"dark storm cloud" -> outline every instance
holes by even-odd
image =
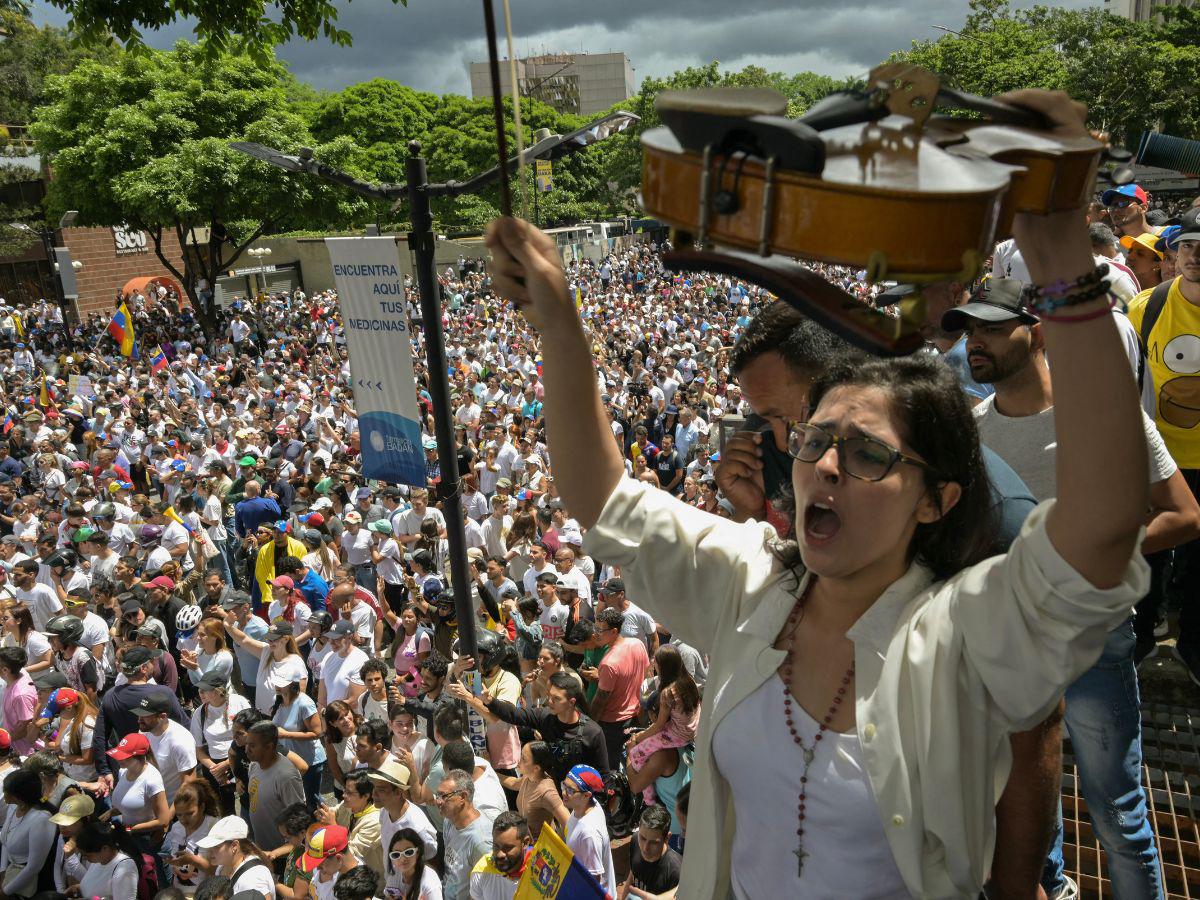
[[[752,63],[788,72],[807,69],[839,76],[862,73],[895,50],[907,48],[911,40],[939,36],[933,25],[960,28],[967,11],[966,0],[896,0],[887,4],[862,0],[739,0],[598,0],[511,0],[516,54],[622,50],[630,57],[638,77],[664,75],[688,65],[700,65],[717,58],[729,69]],[[476,0],[410,0],[407,9],[385,0],[360,0],[339,4],[339,24],[354,36],[353,48],[334,47],[324,42],[286,44],[279,52],[299,77],[321,88],[335,89],[375,77],[389,77],[425,91],[468,92],[467,63],[485,58],[481,4]],[[180,25],[149,37],[154,46],[169,46],[175,39],[191,37],[188,27]],[[61,23],[61,14],[40,6],[38,17]],[[1092,4],[1087,0],[1066,0],[1058,5],[1076,8]],[[504,54],[504,36],[501,22],[501,50]]]

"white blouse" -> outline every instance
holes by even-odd
[[[118,852],[108,864],[89,863],[79,886],[81,897],[88,898],[103,898],[103,900],[136,900],[137,894],[138,872],[136,863],[126,854]]]

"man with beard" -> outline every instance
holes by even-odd
[[[1162,896],[1157,850],[1141,781],[1141,726],[1134,659],[1135,639],[1132,617],[1110,633],[1099,661],[1066,690],[1065,718],[1079,770],[1081,789],[1092,815],[1093,828],[1108,855],[1110,876],[1116,896]],[[1040,324],[1022,305],[1022,283],[1009,279],[991,279],[969,304],[947,311],[942,320],[944,329],[966,331],[968,364],[976,381],[993,384],[995,394],[974,407],[981,439],[1013,467],[1041,503],[1057,495],[1055,423],[1050,377]],[[1143,553],[1159,552],[1200,535],[1200,509],[1151,421],[1143,417],[1149,452],[1151,513],[1142,546]],[[1067,882],[1062,872],[1061,824],[1042,880],[1048,896],[1055,897]],[[1137,472],[1113,472],[1114,477],[1146,477]]]
[[[493,823],[491,852],[483,856],[473,868],[470,879],[470,900],[512,900],[530,854],[532,843],[528,823],[525,817],[518,812],[510,810],[500,814]]]
[[[1127,184],[1107,190],[1103,193],[1101,201],[1108,210],[1113,229],[1120,236],[1136,237],[1145,233],[1156,233],[1160,230],[1151,226],[1146,220],[1150,197],[1141,187],[1135,184]]]
[[[1179,466],[1193,495],[1200,497],[1200,399],[1200,208],[1194,207],[1182,216],[1178,233],[1170,240],[1176,247],[1175,278],[1153,290],[1142,292],[1130,303],[1129,318],[1144,343],[1146,389],[1155,397],[1155,421],[1170,453]],[[1175,653],[1185,665],[1193,681],[1200,685],[1200,607],[1196,606],[1200,591],[1200,543],[1193,541],[1174,549],[1176,570],[1184,573],[1179,595],[1185,598],[1179,621],[1179,632]],[[1152,610],[1146,617],[1151,629],[1156,618]]]

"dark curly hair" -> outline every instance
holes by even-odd
[[[858,358],[836,364],[813,383],[808,401],[813,410],[832,389],[845,386],[880,388],[889,396],[891,411],[904,441],[930,466],[924,471],[926,488],[935,500],[940,498],[939,486],[947,482],[957,482],[963,491],[957,504],[935,522],[918,524],[907,557],[923,564],[941,581],[1002,550],[999,543],[998,519],[992,486],[986,470],[973,413],[953,370],[933,357],[922,355],[896,359]],[[798,574],[803,568],[795,541],[778,542],[773,552],[785,567]],[[781,512],[794,519],[795,502],[790,490],[780,500]]]

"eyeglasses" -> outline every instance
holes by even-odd
[[[564,797],[566,797],[584,793],[584,791],[580,790],[566,782],[561,784],[561,792]]]
[[[434,799],[435,804],[441,804],[447,801],[456,795],[464,793],[466,792],[461,789],[444,793],[439,792],[435,792],[433,800]]]
[[[1116,197],[1106,206],[1110,209],[1116,208],[1119,209],[1125,208],[1135,202],[1137,202],[1135,198],[1123,197]]]
[[[932,470],[927,463],[902,453],[897,449],[877,439],[863,436],[848,437],[835,435],[816,425],[801,423],[793,423],[788,432],[788,454],[801,462],[814,463],[822,459],[832,445],[837,447],[839,467],[846,475],[869,482],[877,482],[887,476],[898,461]]]
[[[389,851],[389,858],[393,861],[398,861],[401,859],[410,859],[416,856],[419,848],[411,847],[403,850],[395,850]]]

